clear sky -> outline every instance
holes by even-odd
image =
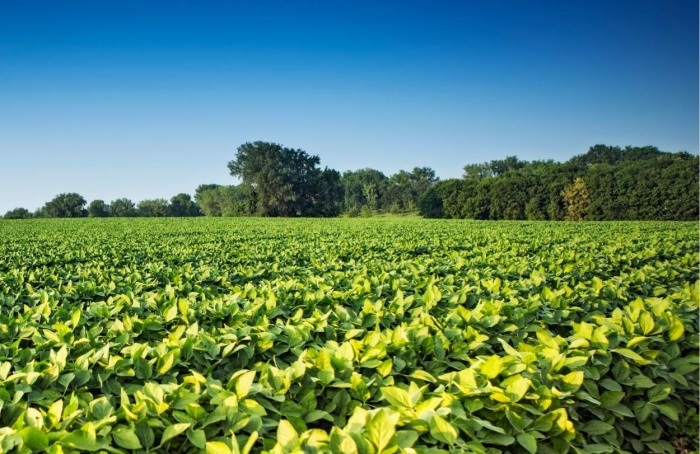
[[[235,184],[226,167],[241,143],[258,140],[272,141],[319,155],[323,164],[341,171],[372,166],[388,174],[418,166],[431,166],[441,178],[460,177],[463,165],[516,155],[523,159],[567,159],[598,143],[613,145],[655,145],[665,151],[698,152],[698,0],[386,1],[110,1],[0,1],[0,214],[19,205],[33,210],[60,192],[78,192],[89,200],[168,198],[180,192],[192,193],[200,183]]]

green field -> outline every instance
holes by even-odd
[[[670,452],[698,448],[698,223],[568,223],[436,221],[411,218],[343,219],[164,218],[0,221],[0,452],[144,452],[183,453],[292,452],[377,453],[500,452],[545,453]]]

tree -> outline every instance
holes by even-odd
[[[426,190],[434,185],[438,180],[433,169],[426,167],[416,167],[410,172],[402,170],[390,177],[386,184],[383,200],[383,206],[385,209],[393,206],[398,207],[398,211],[413,211],[417,209],[419,199]]]
[[[89,204],[87,209],[89,217],[109,217],[110,215],[109,207],[103,200],[94,200]]]
[[[490,178],[494,176],[492,172],[491,166],[487,163],[479,163],[477,164],[468,164],[463,167],[464,173],[463,178],[467,180],[481,180],[486,178]]]
[[[530,189],[529,182],[523,175],[516,172],[512,172],[493,179],[490,191],[490,218],[495,220],[499,219],[516,220],[521,220],[525,219],[525,207],[528,201],[528,193]]]
[[[124,198],[113,200],[110,205],[111,211],[112,216],[119,217],[131,217],[136,216],[137,213],[135,205],[130,199]]]
[[[194,202],[189,194],[181,193],[172,197],[170,203],[170,216],[180,217],[197,216],[201,215],[199,208],[195,202]]]
[[[343,173],[340,180],[343,187],[344,203],[343,202],[345,212],[355,212],[359,213],[362,208],[371,204],[376,210],[381,204],[386,186],[387,178],[385,174],[378,170],[367,168],[354,171],[347,171]],[[366,197],[370,194],[371,200]]]
[[[147,199],[139,202],[137,207],[138,216],[145,217],[165,217],[169,215],[170,208],[166,199]]]
[[[87,215],[87,211],[85,210],[86,200],[80,195],[76,193],[63,193],[58,195],[44,205],[46,217],[55,218],[70,218],[83,217]]]
[[[312,156],[300,149],[285,148],[278,144],[258,141],[241,145],[237,150],[236,158],[227,164],[232,176],[240,177],[243,185],[252,186],[256,197],[256,214],[263,216],[306,216],[314,214],[314,201],[318,199],[322,184],[322,172],[318,166],[320,162],[319,156]]]
[[[587,186],[584,180],[580,177],[575,179],[573,183],[565,187],[562,192],[562,196],[565,200],[566,212],[566,220],[583,220],[586,214],[591,201]]]
[[[317,216],[330,217],[338,216],[343,211],[344,189],[341,182],[341,176],[339,172],[335,170],[326,167],[322,172],[318,181],[318,188],[313,203],[313,215]]]
[[[28,219],[32,217],[32,214],[25,208],[19,207],[8,211],[3,217],[3,219]]]
[[[220,212],[219,216],[229,217],[250,216],[256,214],[256,194],[251,186],[243,185],[232,185],[218,187],[214,192]]]
[[[222,186],[215,184],[203,184],[196,189],[194,198],[200,209],[205,216],[220,216],[222,215],[220,202],[217,189]]]
[[[430,187],[421,196],[418,202],[419,213],[424,217],[429,218],[443,218],[444,216],[443,201],[435,187]]]

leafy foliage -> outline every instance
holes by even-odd
[[[238,147],[235,159],[228,164],[231,175],[241,178],[243,185],[250,187],[255,195],[255,214],[262,216],[314,216],[321,215],[332,216],[338,214],[337,204],[342,198],[339,172],[330,169],[320,170],[320,157],[308,155],[304,150],[287,148],[277,144],[259,141],[251,143],[246,143]]]
[[[562,163],[551,161],[521,161],[513,157],[481,164],[465,165],[463,179],[446,180],[437,183],[431,196],[442,199],[444,217],[501,220],[554,220],[575,219],[598,220],[697,220],[700,213],[700,184],[698,170],[699,158],[684,152],[664,153],[653,147],[616,147],[596,145],[587,152]],[[421,215],[433,217],[432,207],[440,205],[436,201],[421,208]]]
[[[80,195],[76,193],[63,193],[58,195],[53,199],[45,204],[44,209],[46,217],[53,218],[68,218],[83,217],[87,215],[87,211],[85,210],[86,200]]]
[[[3,219],[28,219],[32,217],[32,214],[25,208],[20,207],[7,211],[3,217]]]
[[[88,216],[93,217],[110,217],[110,207],[102,200],[97,199],[90,202],[87,209],[88,213]]]
[[[583,220],[590,205],[590,195],[585,181],[580,177],[575,179],[573,183],[565,187],[562,193],[566,210],[565,220]]]
[[[674,442],[698,448],[698,237],[695,223],[576,224],[435,222],[417,219],[192,219],[86,219],[79,222],[17,221],[0,223],[0,368],[0,449],[4,452],[273,452],[391,453],[496,452],[673,452]]]

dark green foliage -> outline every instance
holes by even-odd
[[[342,201],[342,190],[338,173],[329,169],[323,170],[319,169],[320,160],[318,156],[311,156],[302,150],[283,147],[278,144],[258,141],[253,143],[246,143],[238,147],[236,158],[228,163],[231,175],[241,178],[243,185],[253,189],[255,205],[254,214],[261,216],[315,216],[324,215],[331,216],[338,213],[336,196]]]
[[[163,199],[148,199],[139,202],[137,206],[137,210],[138,216],[145,217],[164,217],[169,215],[170,209],[169,205],[167,200]]]
[[[374,169],[366,168],[353,171],[347,171],[342,174],[341,181],[344,191],[344,206],[346,211],[351,212],[359,212],[364,205],[375,211],[382,202],[382,198],[387,178],[382,172]]]
[[[595,145],[586,153],[575,157],[564,163],[549,161],[521,161],[513,157],[481,164],[465,165],[464,179],[438,183],[435,194],[442,199],[444,218],[562,220],[566,218],[566,207],[562,192],[578,178],[585,182],[591,200],[585,210],[573,217],[594,220],[697,220],[699,215],[698,157],[684,152],[671,154],[659,151],[656,147],[618,147]]]
[[[341,174],[336,170],[325,168],[318,179],[318,188],[312,202],[312,215],[326,217],[334,217],[340,214],[343,208],[344,193],[344,189],[341,183]]]
[[[117,217],[132,217],[137,215],[136,207],[134,203],[129,199],[125,198],[121,198],[115,200],[111,202],[110,207],[112,216]]]
[[[87,215],[87,211],[85,210],[86,200],[80,195],[76,193],[63,193],[58,195],[53,199],[45,204],[44,208],[46,217],[53,218],[70,218],[83,217]]]
[[[415,211],[418,207],[418,203],[421,196],[438,181],[434,171],[430,168],[426,167],[416,167],[410,172],[404,171],[400,171],[389,178],[386,183],[386,187],[382,198],[383,202],[383,208],[387,209],[393,206],[397,207],[399,211],[406,212]]]
[[[443,201],[438,194],[436,187],[430,187],[421,196],[418,202],[419,212],[423,217],[430,218],[440,218],[444,217]]]
[[[249,216],[255,214],[256,206],[255,190],[250,186],[245,185],[231,186],[223,186],[211,184],[198,187],[195,195],[195,199],[202,213],[206,216],[212,216],[216,217],[221,216],[227,217],[238,216]]]
[[[197,204],[192,199],[190,195],[185,193],[181,193],[171,198],[169,209],[169,215],[176,217],[189,217],[202,215]]]
[[[16,208],[8,211],[3,217],[3,219],[28,219],[32,217],[32,214],[25,208]]]
[[[94,200],[89,204],[87,209],[89,217],[110,217],[110,207],[103,200],[99,200]]]

